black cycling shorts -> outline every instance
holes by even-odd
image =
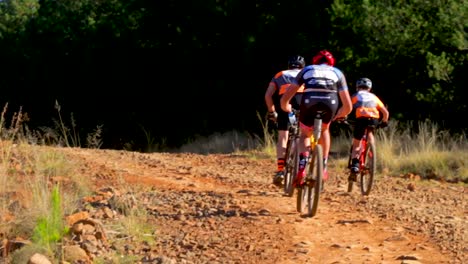
[[[277,123],[277,129],[280,130],[288,130],[290,125],[289,122],[289,118],[288,113],[283,111],[278,100],[278,102],[275,102],[275,107],[277,114],[278,112]],[[301,97],[302,95],[301,93],[297,93],[290,101],[290,103],[293,109],[299,109]]]
[[[339,105],[339,101],[338,94],[335,92],[326,93],[320,92],[304,92],[302,98],[300,109],[300,115],[299,119],[301,123],[309,127],[313,127],[314,121],[317,111],[323,111],[322,119],[322,123],[326,124],[330,123],[330,122],[335,115]]]
[[[353,138],[357,140],[361,140],[363,138],[365,131],[366,128],[368,127],[373,130],[378,124],[379,122],[379,120],[374,118],[357,118],[356,121],[354,128],[353,134]]]

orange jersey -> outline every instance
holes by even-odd
[[[290,69],[288,70],[284,70],[279,72],[274,76],[270,82],[271,83],[273,84],[278,92],[279,96],[285,93],[289,87],[292,81],[296,77],[300,70],[301,69]],[[303,87],[302,85],[298,91],[298,93],[304,92],[303,91]]]
[[[384,107],[384,106],[380,99],[374,94],[365,90],[361,90],[356,93],[352,96],[352,102],[354,110],[355,110],[356,118],[365,117],[372,118],[376,118],[376,119],[380,118],[380,114],[379,109]]]
[[[282,85],[280,88],[279,94],[281,95],[285,93],[287,91],[291,84],[284,84],[286,85]],[[304,87],[304,85],[301,85],[298,90],[297,93],[303,93]]]

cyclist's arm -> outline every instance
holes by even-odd
[[[267,111],[270,112],[275,112],[275,108],[273,100],[273,96],[276,90],[276,85],[272,82],[270,82],[270,83],[265,94],[265,102],[267,107]]]
[[[388,110],[379,98],[377,98],[377,108],[382,114],[382,122],[387,123],[388,123],[389,116],[389,112]]]
[[[352,109],[352,104],[350,95],[348,89],[344,89],[339,91],[339,96],[342,103],[342,105],[338,110],[335,116],[334,120],[341,119],[345,118],[347,115],[351,113]]]
[[[292,111],[290,101],[294,96],[299,89],[300,87],[298,84],[292,83],[287,90],[282,96],[280,102],[282,110],[289,113],[290,112]]]
[[[389,116],[389,112],[386,107],[382,105],[383,106],[379,106],[378,109],[382,114],[382,122],[387,123],[388,123]]]

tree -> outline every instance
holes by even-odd
[[[466,72],[467,53],[468,47],[467,26],[468,2],[451,0],[441,1],[430,1],[420,0],[400,1],[396,0],[374,1],[369,0],[353,1],[337,0],[332,5],[329,12],[333,26],[334,36],[339,37],[341,33],[353,44],[345,48],[346,60],[349,64],[356,65],[359,70],[360,74],[370,74],[386,81],[379,81],[389,92],[385,94],[396,102],[404,96],[408,97],[407,102],[415,101],[420,104],[427,106],[437,111],[426,111],[406,118],[427,118],[445,119],[446,115],[466,110],[466,102],[459,100],[466,78],[461,72]],[[358,74],[354,69],[354,75]]]

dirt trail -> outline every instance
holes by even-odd
[[[347,194],[344,174],[331,166],[330,171],[331,178],[321,198],[317,215],[312,218],[302,217],[295,209],[295,197],[285,197],[279,188],[270,183],[274,161],[267,159],[254,159],[239,155],[208,155],[160,153],[144,154],[120,151],[71,149],[64,151],[73,159],[84,165],[97,189],[110,186],[121,188],[123,178],[127,186],[147,186],[157,202],[149,203],[154,213],[154,222],[158,227],[158,244],[151,250],[153,255],[173,263],[425,263],[467,263],[466,230],[467,224],[466,187],[435,182],[425,183],[407,179],[379,175],[375,190],[366,198],[356,191]],[[414,192],[409,190],[408,184],[415,186]]]

